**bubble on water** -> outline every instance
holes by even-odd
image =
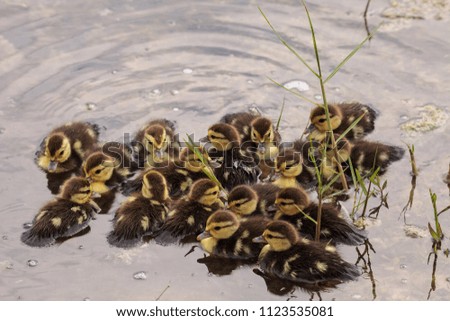
[[[33,259],[31,259],[27,261],[27,265],[30,267],[34,267],[38,265],[38,261]]]
[[[2,238],[2,240],[8,240],[8,236],[7,235],[3,235]]]
[[[298,80],[292,80],[282,85],[286,88],[289,89],[296,89],[301,92],[308,91],[310,88],[308,84],[306,82]]]
[[[81,245],[77,248],[81,250],[85,248],[83,247],[85,246]]]
[[[178,107],[174,107],[173,110],[174,111],[179,111],[179,108]]]
[[[97,109],[97,105],[96,104],[92,102],[89,102],[85,104],[86,108],[88,111],[92,111],[96,109]]]
[[[88,297],[86,297],[82,299],[84,300],[82,301],[90,301],[92,300]]]
[[[23,228],[28,229],[29,229],[34,225],[30,222],[25,223],[23,224]]]
[[[146,280],[147,278],[147,276],[146,272],[142,271],[138,272],[136,272],[133,276],[134,279],[137,280]]]
[[[405,264],[400,264],[400,269],[406,269],[407,267],[407,265]]]
[[[248,288],[253,288],[253,284],[248,284]]]
[[[4,133],[6,129],[2,127],[0,127],[0,134],[3,134]]]
[[[253,80],[247,80],[248,85],[249,84],[253,84]]]
[[[354,299],[361,299],[362,296],[358,294],[355,294],[351,297]]]
[[[179,94],[179,91],[174,89],[175,90],[171,90],[170,93],[174,96]]]
[[[117,70],[113,70],[112,69],[111,74],[113,74],[113,75],[118,73],[118,71]]]
[[[318,100],[322,100],[322,96],[318,94],[316,95],[314,95],[314,99]]]
[[[447,276],[446,281],[450,283],[450,277],[448,277]]]
[[[341,88],[340,90],[340,87],[335,87],[332,89],[336,92],[340,92]]]
[[[186,74],[190,74],[194,71],[193,70],[189,68],[185,68],[184,70],[183,68],[183,73]]]
[[[155,89],[151,92],[155,95],[160,95],[161,93],[162,92],[158,89]]]
[[[408,280],[406,279],[401,279],[401,283],[403,284],[407,284],[408,282]]]
[[[409,120],[409,117],[406,115],[401,115],[400,118],[401,121],[405,121]]]
[[[6,267],[6,269],[12,270],[14,267],[13,263],[9,263]]]

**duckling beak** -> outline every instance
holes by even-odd
[[[198,240],[196,241],[200,241],[206,238],[211,237],[211,235],[208,231],[204,231],[204,232],[198,235],[196,239]]]
[[[266,150],[265,144],[263,142],[259,142],[261,143],[258,143],[257,152],[261,154],[264,154]]]
[[[212,159],[208,161],[208,164],[213,168],[219,168],[221,167],[221,163],[216,160],[212,160]]]
[[[49,172],[53,172],[57,169],[58,163],[59,162],[54,161],[50,161],[50,162],[47,169],[48,169]]]
[[[164,151],[162,149],[159,149],[155,150],[155,155],[158,159],[162,159],[164,155]]]
[[[310,126],[305,129],[304,134],[307,135],[312,132],[315,128],[314,124],[310,124]]]
[[[261,236],[253,238],[252,241],[252,242],[257,243],[267,243],[267,242],[262,235]]]
[[[92,206],[96,213],[100,213],[101,212],[101,208],[100,207],[96,202],[91,199],[89,202],[90,205]]]
[[[209,140],[208,136],[206,136],[201,138],[200,137],[199,142],[204,143],[210,142],[209,141]]]
[[[87,179],[86,180],[91,184],[93,183],[93,179],[89,176],[85,178]]]
[[[265,209],[270,212],[275,211],[279,208],[278,207],[276,204],[274,204],[270,205],[270,206]]]

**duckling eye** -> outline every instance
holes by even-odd
[[[94,173],[98,175],[99,174],[100,174],[102,170],[101,169],[97,169]]]
[[[211,194],[213,195],[217,195],[218,193],[218,191],[215,191]]]
[[[219,137],[214,135],[210,135],[211,139],[219,139]]]
[[[272,239],[273,237],[273,236],[269,234],[268,236],[267,234],[267,238]]]
[[[217,231],[221,229],[221,227],[219,226],[215,226],[214,229],[215,230]]]
[[[235,206],[239,208],[242,204],[235,204]]]
[[[320,118],[318,122],[320,123],[324,123],[326,120],[326,118],[322,118],[321,120]]]
[[[291,203],[284,202],[279,203],[283,206],[289,205]]]

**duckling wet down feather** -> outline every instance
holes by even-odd
[[[69,238],[86,229],[95,212],[99,211],[99,207],[93,200],[93,191],[88,180],[80,177],[73,177],[65,182],[60,195],[43,206],[33,220],[31,228],[23,233],[21,237],[22,242],[33,247],[43,247],[53,245],[57,239],[64,238]]]
[[[116,212],[113,221],[113,230],[108,234],[107,239],[110,244],[117,247],[126,248],[135,246],[142,242],[142,238],[146,235],[150,235],[160,227],[165,220],[168,213],[168,208],[170,200],[168,193],[167,184],[163,175],[156,171],[150,169],[143,177],[141,191],[133,194],[122,203]]]

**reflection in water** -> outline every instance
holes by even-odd
[[[415,159],[414,149],[414,145],[411,145],[407,144],[408,152],[409,150],[411,169],[411,186],[409,194],[409,198],[408,201],[405,206],[404,206],[400,215],[402,215],[403,213],[404,219],[404,223],[407,224],[406,219],[406,215],[405,215],[407,210],[411,209],[411,208],[413,204],[414,194],[416,186],[416,181],[418,174],[418,170]]]
[[[56,239],[55,244],[59,245],[70,239],[83,236],[87,234],[91,231],[91,227],[89,226],[87,226],[87,227],[74,235],[68,237],[64,237]]]
[[[266,273],[256,268],[252,270],[256,275],[260,276],[265,281],[267,289],[269,292],[279,296],[283,296],[289,294],[291,295],[290,298],[294,298],[294,292],[299,289],[310,294],[310,300],[313,300],[316,294],[320,300],[322,300],[320,292],[325,292],[331,289],[335,289],[338,284],[344,283],[339,280],[330,280],[318,282],[311,283],[301,282],[292,282],[287,280],[281,279],[275,276]]]
[[[247,265],[251,265],[256,263],[256,259],[247,260],[233,259],[226,258],[214,256],[208,256],[204,255],[204,257],[197,260],[198,263],[203,264],[207,267],[209,273],[219,276],[230,275],[232,272],[234,270],[241,266]]]
[[[377,296],[375,279],[372,267],[370,256],[370,251],[374,252],[372,253],[376,253],[376,252],[373,247],[369,240],[370,239],[366,239],[364,245],[364,250],[361,252],[358,247],[356,247],[357,255],[358,253],[358,258],[355,264],[357,265],[360,262],[364,263],[362,267],[364,271],[368,275],[372,285],[372,300],[375,300]]]

